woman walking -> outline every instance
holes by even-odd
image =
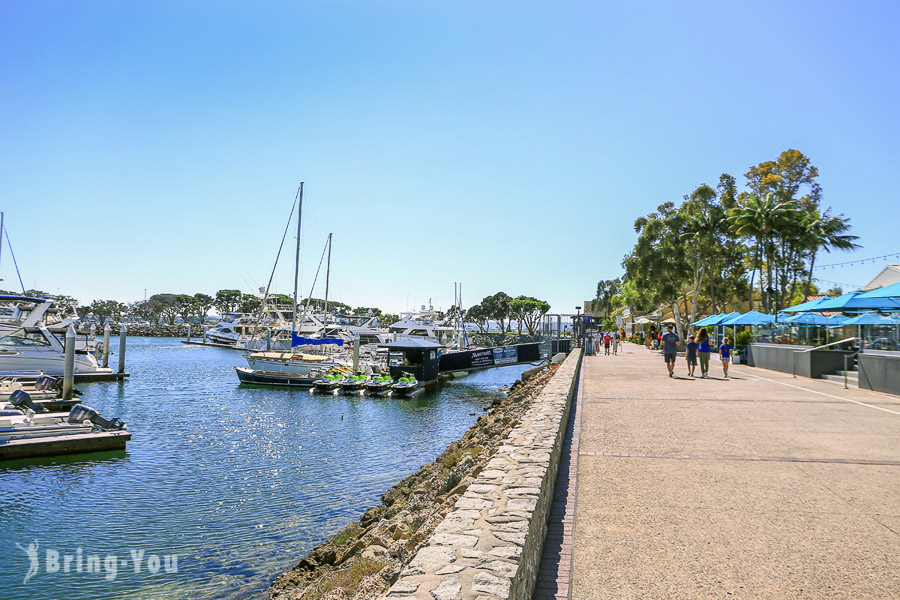
[[[711,350],[710,345],[710,339],[706,328],[702,328],[699,332],[697,337],[698,349],[697,348],[701,371],[701,378],[708,378],[709,363]]]

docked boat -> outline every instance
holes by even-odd
[[[251,339],[256,329],[255,322],[250,315],[243,313],[225,313],[222,320],[210,329],[206,331],[206,336],[211,342],[220,344],[233,345],[237,344],[241,339],[245,341]]]
[[[393,380],[391,377],[383,375],[374,375],[365,383],[365,388],[368,393],[375,395],[385,393],[390,391]]]
[[[400,378],[390,386],[391,395],[401,397],[409,395],[418,388],[418,382],[414,376],[408,374],[405,376]]]
[[[319,373],[311,373],[307,375],[299,375],[288,373],[280,373],[255,370],[244,367],[235,367],[236,373],[241,384],[248,384],[287,387],[312,388],[315,381],[319,379]]]
[[[344,392],[354,392],[362,390],[366,387],[367,379],[365,375],[358,373],[354,373],[344,378],[340,383],[340,389]]]
[[[10,409],[0,409],[0,442],[16,439],[28,439],[32,438],[83,433],[89,433],[96,430],[100,431],[125,430],[125,423],[118,418],[108,419],[103,418],[98,411],[82,404],[76,404],[68,413],[48,412],[34,401],[30,394],[22,390],[18,390],[11,395],[9,401]]]
[[[125,423],[118,419],[105,419],[96,410],[78,403],[68,412],[47,412],[40,406],[34,403],[27,392],[19,390],[13,394],[10,400],[11,409],[0,410],[0,459],[10,459],[124,449],[131,435],[126,429]]]
[[[64,375],[65,357],[65,349],[62,342],[44,327],[34,327],[21,329],[0,338],[0,372],[27,371],[37,371],[53,376],[60,376]],[[99,366],[93,354],[86,350],[75,347],[75,374],[114,374],[113,369]]]
[[[336,367],[346,366],[350,364],[346,359],[337,360],[332,356],[321,354],[311,354],[295,352],[254,352],[244,355],[249,367],[253,370],[298,375],[306,375],[313,371],[327,370]]]
[[[328,372],[321,375],[313,384],[315,390],[327,392],[333,391],[339,388],[345,377],[339,373]]]

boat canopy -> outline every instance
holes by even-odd
[[[377,347],[400,350],[405,349],[435,349],[444,348],[444,345],[421,339],[405,339],[381,344]]]

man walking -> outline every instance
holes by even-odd
[[[673,375],[677,353],[677,345],[679,341],[678,335],[673,332],[673,328],[670,324],[667,328],[667,332],[662,336],[661,341],[663,345],[663,350],[664,358],[669,374],[670,379],[675,376]]]

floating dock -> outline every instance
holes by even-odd
[[[100,432],[31,439],[18,439],[0,443],[0,460],[9,460],[105,451],[124,450],[127,442],[131,439],[131,433],[126,431],[105,431]]]
[[[113,372],[115,373],[74,373],[74,383],[106,381],[119,381],[130,377],[130,373],[125,372],[121,373]],[[0,373],[0,377],[5,378],[14,378],[18,381],[27,383],[35,381],[42,373],[31,371],[5,371]],[[62,379],[63,375],[52,375],[58,379]]]

